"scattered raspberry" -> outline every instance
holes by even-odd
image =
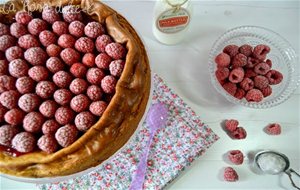
[[[58,45],[62,47],[63,48],[70,48],[74,47],[76,41],[74,37],[72,35],[68,34],[65,34],[61,35],[58,39]]]
[[[92,84],[99,84],[97,85],[101,84],[101,80],[105,77],[105,73],[103,72],[104,71],[98,68],[91,68],[89,69],[88,70],[86,76],[86,77],[89,83],[90,82]]]
[[[216,78],[219,80],[217,81],[222,81],[228,78],[230,72],[228,68],[224,67],[222,67],[218,68],[215,72]]]
[[[43,134],[48,135],[46,134],[50,135],[54,135],[59,128],[60,126],[54,119],[50,119],[50,120],[45,121],[43,125],[42,126],[42,130]]]
[[[8,111],[7,108],[5,108],[1,103],[0,105],[0,122],[3,122],[4,120],[4,116],[7,111]]]
[[[56,133],[55,132],[55,137],[60,146],[64,147],[68,147],[69,146],[74,142],[77,140],[78,131],[75,125],[68,124],[58,129]]]
[[[80,8],[77,6],[70,5],[63,7],[62,11],[64,20],[69,23],[70,23],[77,20],[80,21],[82,21],[83,20]]]
[[[8,74],[8,64],[9,64],[7,60],[0,60],[0,74],[1,76],[4,75]]]
[[[57,57],[50,57],[46,62],[46,66],[50,72],[55,73],[60,71],[64,69],[64,65],[62,61]]]
[[[103,92],[101,88],[96,85],[92,85],[88,87],[87,91],[87,95],[92,101],[96,101],[100,100],[103,94]]]
[[[14,90],[11,90],[3,92],[0,96],[0,103],[5,107],[9,109],[11,109],[16,108],[18,104],[18,100],[20,96],[20,94],[16,91]]]
[[[20,47],[16,46],[14,46],[9,48],[8,48],[5,53],[6,59],[10,62],[16,59],[19,59],[23,58],[23,51]]]
[[[95,116],[90,113],[91,112],[86,111],[84,112],[82,112],[78,114],[75,118],[75,124],[78,130],[81,131],[86,131],[91,127],[92,127],[95,122]]]
[[[265,76],[268,78],[270,85],[275,85],[280,83],[283,79],[283,75],[278,71],[274,70],[270,70]]]
[[[44,135],[40,137],[37,143],[38,146],[40,150],[41,150],[49,154],[55,152],[58,148],[58,144],[55,138],[51,135]]]
[[[70,34],[74,36],[79,38],[80,37],[84,36],[84,30],[85,26],[82,22],[78,21],[75,21],[71,22],[68,28]]]
[[[265,129],[266,133],[270,135],[280,135],[281,133],[281,128],[280,124],[276,123],[275,123],[268,125]]]
[[[223,50],[223,52],[227,54],[231,57],[233,57],[239,53],[239,47],[235,45],[227,45]]]
[[[36,36],[38,35],[43,31],[47,29],[47,24],[44,20],[37,18],[32,19],[30,22],[29,22],[27,27],[30,34],[31,33],[32,35],[36,35]]]
[[[72,122],[74,118],[74,113],[70,108],[66,107],[61,107],[57,109],[55,113],[55,118],[58,123],[62,125],[65,125],[69,123],[73,123]]]
[[[60,90],[56,90],[54,94],[54,100],[59,104],[65,106],[63,105],[67,105],[69,104],[71,100],[73,95],[72,94],[69,90],[65,89],[58,89]]]
[[[5,145],[3,146],[11,147],[11,142],[13,138],[19,131],[17,127],[15,126],[8,125],[4,125],[0,127],[0,145]]]
[[[63,49],[59,46],[55,44],[50,44],[52,45],[47,46],[46,51],[49,57],[58,57],[60,54],[62,50]]]
[[[248,102],[259,102],[263,100],[263,95],[261,91],[257,89],[252,89],[248,91],[245,97]]]
[[[102,115],[106,109],[107,107],[107,103],[103,101],[97,101],[92,103],[91,103],[89,107],[90,112],[96,116],[102,116]]]
[[[244,160],[244,156],[242,152],[239,150],[232,150],[228,152],[228,159],[233,163],[237,165],[241,165],[242,164]]]
[[[73,75],[75,77],[80,78],[84,78],[86,76],[87,70],[87,69],[83,64],[79,63],[75,63],[71,66],[70,71]]]
[[[12,140],[12,147],[18,151],[19,152],[25,153],[32,152],[35,148],[36,141],[34,135],[28,132],[22,132],[15,135],[15,136]]]
[[[78,39],[75,44],[75,48],[80,52],[85,53],[92,53],[94,49],[94,43],[90,38],[86,37],[82,37]]]
[[[70,103],[70,107],[76,112],[82,112],[87,110],[89,106],[89,102],[90,104],[88,97],[82,94],[78,95],[73,98],[72,99]]]
[[[256,64],[258,64],[260,61],[255,58],[249,57],[248,56],[247,61],[246,68],[254,68]]]
[[[58,106],[55,101],[51,100],[47,100],[43,102],[39,107],[39,112],[44,116],[48,118],[50,118],[54,117],[56,111],[58,107]]]
[[[245,69],[245,76],[243,77],[248,78],[252,78],[256,76],[257,76],[257,72],[256,74],[253,69],[247,68],[249,69]]]
[[[1,36],[0,37],[0,51],[3,51],[4,52],[9,48],[15,45],[15,38],[9,35],[3,35]]]
[[[56,35],[52,32],[47,30],[42,31],[39,35],[39,39],[42,45],[46,47],[52,44],[55,44],[57,40],[57,39]]]
[[[22,36],[18,39],[18,44],[20,47],[24,49],[28,49],[34,47],[39,47],[40,45],[40,44],[37,38],[31,34],[27,34]]]
[[[31,15],[26,11],[20,11],[16,13],[15,18],[17,22],[21,24],[28,25],[31,20],[33,19]]]
[[[17,125],[22,124],[23,119],[25,115],[25,114],[22,110],[18,108],[13,108],[15,109],[12,109],[6,112],[4,116],[5,122],[7,122],[9,124],[13,125]]]
[[[20,108],[24,111],[28,113],[29,112],[35,111],[38,107],[40,105],[40,101],[39,97],[35,94],[25,94],[23,95],[19,98],[18,103],[19,108]]]
[[[267,65],[268,65],[271,70],[272,66],[272,61],[269,59],[268,59],[265,61]]]
[[[270,52],[270,47],[266,45],[260,44],[261,45],[256,45],[258,46],[254,47],[253,53],[253,56],[259,60],[262,61],[266,59],[266,55]]]
[[[42,98],[45,99],[51,98],[56,89],[56,87],[54,83],[50,81],[40,81],[36,86],[36,94]]]
[[[225,121],[225,126],[226,130],[230,131],[228,132],[233,132],[237,129],[239,124],[238,120],[232,119],[228,120]]]
[[[238,181],[239,177],[236,171],[231,167],[226,167],[224,173],[224,180],[229,182],[233,182]]]
[[[6,25],[2,23],[0,23],[0,36],[5,35],[9,35],[10,33],[9,27]]]
[[[112,43],[108,44],[105,48],[105,51],[108,55],[114,59],[120,59],[125,58],[126,54],[126,50],[121,44],[117,43]]]
[[[17,78],[20,77],[26,76],[28,72],[29,67],[27,63],[22,59],[16,59],[12,61],[9,64],[9,69],[8,67],[10,75]]]
[[[53,75],[53,81],[58,87],[63,88],[68,88],[72,80],[72,76],[68,73],[64,71],[59,71]]]
[[[97,38],[95,43],[96,49],[100,52],[104,53],[105,51],[105,47],[109,44],[113,42],[110,36],[105,34],[102,35],[98,37]]]
[[[33,80],[37,82],[46,80],[49,76],[49,73],[47,69],[43,66],[35,66],[33,67],[28,70],[28,74]]]
[[[246,93],[245,90],[244,90],[240,88],[238,88],[234,96],[236,98],[241,100],[242,99],[243,99]]]
[[[244,54],[240,53],[238,53],[238,54],[234,56],[232,62],[232,66],[236,68],[238,67],[242,67],[246,65],[247,63],[247,58]]]
[[[91,38],[98,38],[96,37],[100,36],[105,33],[105,29],[104,28],[100,23],[96,22],[92,22],[88,23],[85,27],[84,30],[85,35]]]
[[[232,137],[235,139],[245,139],[247,135],[247,134],[244,128],[242,127],[237,127],[237,129],[231,133]]]
[[[236,94],[237,88],[237,87],[235,83],[227,82],[222,85],[222,86],[227,92],[233,96],[234,96],[235,92]]]
[[[269,81],[266,77],[258,75],[258,77],[257,75],[254,79],[254,86],[259,89],[263,89],[267,87],[269,85]]]
[[[90,67],[88,68],[94,67],[95,63],[95,55],[91,53],[87,53],[83,56],[82,61],[82,63],[88,67]]]
[[[246,44],[239,47],[239,51],[242,55],[243,54],[248,57],[252,55],[253,48],[251,48],[253,47],[247,44]]]
[[[22,24],[16,22],[16,23],[11,24],[10,29],[10,31],[11,35],[17,38],[18,38],[28,33],[28,32],[25,26]]]
[[[0,93],[2,93],[9,90],[14,90],[15,88],[15,79],[13,77],[5,75],[1,75],[3,76],[0,76]]]
[[[46,6],[43,8],[42,15],[43,20],[47,21],[48,23],[52,24],[57,21],[60,21],[61,19],[59,14],[55,7]]]
[[[101,87],[104,92],[109,94],[113,94],[115,91],[115,89],[117,81],[113,76],[109,75],[107,76],[106,76],[102,79],[101,83]]]
[[[70,87],[71,92],[72,92],[77,95],[80,94],[85,93],[85,92],[88,87],[88,82],[87,84],[86,80],[78,78],[75,79],[71,82]]]
[[[59,36],[64,35],[62,34],[67,34],[68,32],[68,24],[65,22],[61,21],[57,21],[53,23],[52,28],[53,32],[57,34]]]
[[[253,80],[252,80],[249,78],[244,78],[242,82],[239,84],[241,88],[245,90],[246,91],[248,91],[254,88],[254,84]]]
[[[67,48],[63,50],[60,54],[61,57],[64,62],[69,65],[73,65],[72,64],[80,61],[80,54],[75,50],[71,48]]]
[[[262,89],[261,90],[262,93],[264,97],[267,97],[271,95],[272,94],[272,90],[271,86],[268,85],[266,88]]]
[[[237,83],[241,82],[244,78],[244,71],[242,67],[239,67],[234,69],[230,72],[229,77],[229,81],[233,83]]]
[[[38,47],[33,47],[31,48],[26,50],[24,54],[24,58],[30,63],[35,66],[36,65],[44,65],[47,59],[47,55],[46,53],[42,48]]]
[[[260,75],[265,75],[270,69],[269,65],[266,63],[263,62],[258,64],[254,67],[254,72],[255,72]]]
[[[33,133],[37,133],[41,132],[41,129],[44,122],[44,118],[42,114],[38,112],[29,112],[24,118],[23,123],[23,127],[25,131]]]
[[[96,57],[95,62],[98,68],[103,69],[104,69],[108,70],[109,68],[110,63],[112,62],[112,58],[105,53],[101,53]]]
[[[120,77],[123,71],[125,63],[123,60],[115,60],[111,62],[109,66],[110,73],[111,75],[116,77]]]

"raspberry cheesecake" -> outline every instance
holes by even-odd
[[[0,130],[0,172],[6,174],[17,176],[36,178],[62,176],[76,173],[100,164],[111,156],[127,142],[136,129],[145,111],[150,91],[150,70],[148,58],[143,44],[133,27],[118,13],[104,4],[95,0],[69,1],[65,0],[55,1],[19,1],[12,1],[0,6]],[[9,9],[14,6],[14,10]]]

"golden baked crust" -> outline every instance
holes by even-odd
[[[51,154],[47,154],[41,151],[30,153],[17,157],[10,156],[3,152],[0,152],[0,172],[11,175],[36,178],[69,175],[89,168],[97,165],[107,159],[125,144],[137,128],[138,124],[144,113],[147,103],[149,97],[151,80],[149,63],[145,48],[141,40],[135,31],[125,18],[104,4],[96,0],[90,0],[74,1],[62,0],[34,1],[26,1],[26,3],[19,1],[11,1],[14,5],[17,11],[24,9],[24,4],[31,12],[33,7],[48,5],[55,6],[59,5],[63,6],[72,4],[79,6],[94,19],[106,25],[108,33],[115,41],[126,45],[128,51],[124,70],[117,84],[115,94],[100,120],[75,142],[70,146]],[[1,21],[10,22],[16,12],[2,12],[9,9],[9,2],[6,6],[0,5],[0,17]]]

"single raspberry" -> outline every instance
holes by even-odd
[[[0,74],[1,76],[4,75],[8,74],[8,66],[9,62],[6,60],[0,60]]]
[[[72,99],[70,103],[70,106],[74,111],[80,113],[78,112],[86,111],[88,109],[90,102],[87,96],[82,94],[78,95],[73,98]]]
[[[5,35],[9,35],[10,34],[10,30],[8,26],[2,23],[0,23],[0,36]]]
[[[77,20],[80,21],[84,20],[83,19],[80,8],[77,6],[70,5],[63,7],[62,11],[63,17],[66,22],[70,23]]]
[[[257,89],[252,89],[248,91],[245,97],[248,102],[258,102],[262,101],[264,96],[263,95],[261,91]]]
[[[65,22],[61,21],[57,21],[53,23],[52,28],[53,32],[57,34],[59,36],[65,34],[69,33],[68,32],[68,24]]]
[[[248,57],[252,55],[253,47],[247,44],[245,44],[239,47],[239,51],[242,55],[243,54]]]
[[[248,57],[247,60],[246,68],[254,68],[256,64],[258,64],[260,61],[257,59],[252,57]]]
[[[263,89],[267,87],[269,85],[269,81],[268,78],[267,78],[263,76],[258,75],[258,77],[257,75],[254,79],[254,86],[259,89]]]
[[[255,72],[260,75],[264,75],[270,70],[270,66],[266,63],[263,62],[258,64],[254,67],[254,72]]]
[[[5,145],[3,146],[11,147],[11,142],[13,138],[19,131],[19,129],[15,126],[8,125],[4,125],[0,127],[0,145]]]
[[[49,75],[48,69],[43,66],[35,66],[33,67],[28,70],[28,74],[34,81],[38,82],[43,81],[47,79],[48,79]]]
[[[56,132],[60,127],[60,126],[54,119],[50,119],[50,120],[45,121],[43,125],[42,126],[42,130],[43,134],[48,135],[46,134],[50,135],[54,135]]]
[[[82,63],[88,67],[90,68],[95,66],[95,55],[91,53],[87,53],[83,56],[82,61]]]
[[[28,32],[25,26],[22,24],[16,22],[12,24],[11,23],[10,30],[11,35],[17,38],[18,38],[28,33]]]
[[[34,135],[28,132],[22,132],[15,135],[15,136],[12,140],[12,147],[18,151],[18,152],[25,153],[31,152],[35,149],[36,141]]]
[[[10,75],[17,78],[22,77],[27,75],[29,68],[29,67],[25,60],[21,59],[16,59],[12,61],[9,64],[9,71]]]
[[[270,52],[270,47],[266,45],[262,44],[259,44],[261,45],[256,45],[258,46],[254,47],[253,54],[254,58],[256,58],[261,61],[264,61],[266,59],[266,55]]]
[[[15,108],[10,110],[5,113],[4,118],[6,122],[12,125],[17,125],[22,124],[23,120],[23,119],[25,116],[25,111],[24,113],[21,109],[17,108]]]
[[[54,83],[50,81],[40,81],[36,86],[36,94],[42,98],[45,99],[51,98],[56,89],[56,87]]]
[[[242,67],[239,67],[234,69],[230,72],[229,77],[229,81],[233,83],[237,83],[241,82],[244,78],[244,71]]]
[[[86,111],[84,112],[82,112],[78,114],[77,115],[75,118],[75,124],[78,130],[81,131],[86,131],[91,127],[92,127],[95,122],[95,116],[90,113],[91,112]]]
[[[28,25],[29,23],[33,18],[27,11],[20,11],[16,13],[15,18],[17,22],[21,24]]]
[[[60,15],[58,12],[55,7],[46,6],[43,8],[42,15],[43,20],[47,21],[48,23],[52,24],[57,21],[60,21],[61,20]]]
[[[84,36],[84,30],[85,26],[82,22],[78,21],[74,21],[72,22],[71,22],[68,28],[70,34],[72,34],[74,36],[79,38],[80,37]]]
[[[241,100],[242,99],[243,99],[246,93],[245,90],[244,90],[240,88],[238,88],[234,96],[236,98]]]
[[[105,30],[101,23],[95,22],[94,21],[89,23],[85,26],[84,31],[85,35],[91,38],[98,38],[96,37],[100,36],[105,33]]]
[[[115,60],[111,62],[109,66],[110,73],[111,75],[116,77],[120,77],[123,71],[125,63],[123,60]]]
[[[42,114],[38,112],[29,112],[24,118],[23,123],[23,127],[25,131],[33,133],[37,133],[41,132],[41,129],[45,119],[44,118]]]
[[[30,22],[29,22],[27,27],[30,34],[31,33],[32,35],[36,35],[36,36],[38,35],[43,31],[47,29],[47,24],[44,20],[37,18],[32,19]]]
[[[78,78],[74,79],[71,83],[70,86],[71,93],[72,92],[77,95],[80,94],[85,93],[85,92],[88,87],[88,83],[83,79]]]
[[[80,54],[75,50],[71,48],[67,48],[63,50],[60,54],[61,57],[64,62],[68,65],[72,65],[72,64],[80,61]]]
[[[233,57],[239,53],[239,47],[236,45],[228,45],[223,49],[223,53],[225,53],[229,55],[231,57]]]
[[[88,70],[86,76],[86,77],[89,83],[90,82],[92,84],[99,84],[97,85],[101,84],[101,80],[105,77],[105,75],[104,71],[98,68],[91,68],[89,69]]]
[[[18,39],[18,44],[20,47],[24,49],[28,49],[34,47],[39,47],[40,45],[40,44],[37,38],[31,34],[27,34],[22,36]]]
[[[108,55],[105,53],[101,53],[96,57],[95,62],[98,68],[103,69],[104,69],[108,70],[109,68],[110,63],[112,62],[112,58]]]
[[[215,71],[216,78],[219,80],[217,81],[221,81],[224,80],[228,78],[230,72],[228,68],[224,67],[221,67],[219,68]]]
[[[94,49],[94,43],[90,38],[86,37],[82,37],[78,39],[75,44],[75,48],[80,52],[85,53],[92,53]]]
[[[116,78],[110,75],[106,76],[101,80],[101,87],[104,92],[109,94],[113,94],[115,91],[115,89],[117,81],[118,80],[114,79]]]
[[[282,79],[283,81],[283,76],[279,71],[275,70],[270,70],[265,76],[268,78],[270,85],[275,85],[281,83]]]
[[[268,59],[265,61],[266,63],[270,68],[271,70],[272,66],[272,61],[269,59]]]
[[[18,104],[18,100],[20,96],[20,94],[16,91],[14,90],[11,90],[3,92],[0,96],[0,103],[5,107],[9,109],[11,109],[16,108]]]
[[[265,129],[266,133],[270,135],[280,135],[281,133],[281,125],[277,123],[275,123],[268,125]]]
[[[227,82],[222,85],[222,86],[227,92],[233,96],[234,96],[235,92],[236,94],[237,88],[237,87],[235,83]]]
[[[244,78],[243,80],[239,85],[243,90],[248,91],[254,88],[254,84],[253,80],[252,80],[249,78]]]
[[[242,127],[237,127],[237,129],[231,133],[232,138],[237,139],[245,139],[247,135],[247,134],[244,128]]]
[[[72,76],[68,73],[64,71],[59,71],[53,75],[53,81],[58,87],[63,88],[68,88],[72,80]]]
[[[64,65],[62,61],[57,57],[50,57],[46,62],[46,66],[50,72],[55,73],[64,69]]]
[[[6,59],[10,62],[16,59],[20,59],[23,58],[23,52],[22,48],[21,48],[17,46],[13,46],[13,47],[8,48],[5,53]]]
[[[238,181],[239,177],[236,171],[231,167],[226,167],[223,175],[225,181],[232,182]]]
[[[9,48],[15,45],[16,40],[15,39],[15,38],[9,35],[3,35],[1,36],[0,37],[0,51],[3,51],[4,52]]]
[[[242,152],[239,150],[232,150],[228,152],[228,159],[233,163],[237,165],[241,165],[242,164],[244,160],[244,156]]]
[[[247,58],[244,54],[240,53],[238,53],[238,54],[234,56],[232,62],[232,66],[236,68],[238,67],[242,67],[246,65],[247,63]]]
[[[232,132],[236,130],[239,124],[238,120],[232,119],[228,119],[230,120],[226,120],[225,123],[225,127],[227,131]]]
[[[72,94],[69,90],[65,89],[58,89],[60,90],[56,90],[53,96],[54,96],[54,100],[59,104],[65,106],[63,105],[67,105],[69,104],[71,100],[73,95]]]
[[[42,103],[39,107],[39,110],[41,114],[45,117],[50,118],[54,117],[56,111],[58,107],[57,103],[55,101],[51,100],[46,100],[46,101]]]
[[[0,105],[0,122],[6,121],[4,119],[4,117],[5,113],[9,110],[6,108],[1,104]]]
[[[24,111],[28,113],[29,112],[35,111],[39,106],[40,105],[40,101],[39,97],[35,94],[25,94],[23,95],[19,98],[18,103],[19,108],[20,108]]]
[[[56,35],[52,32],[47,30],[42,31],[39,35],[39,39],[42,45],[46,47],[52,44],[55,44],[57,40],[57,39]]]
[[[55,44],[50,44],[52,45],[47,46],[46,51],[49,57],[58,57],[60,54],[62,50],[63,49],[59,46]]]
[[[120,59],[125,58],[126,54],[126,50],[123,46],[122,44],[118,43],[111,43],[109,44],[105,47],[105,51],[108,55],[114,59]]]
[[[96,85],[92,85],[88,87],[87,91],[87,95],[92,101],[96,101],[100,100],[103,94],[103,92],[101,88]]]
[[[243,77],[248,78],[255,78],[253,77],[257,76],[257,72],[256,74],[253,69],[249,68],[246,68],[245,71],[245,76]]]
[[[91,103],[89,107],[89,111],[96,116],[102,116],[102,115],[106,109],[108,105],[107,104],[106,102],[102,101],[98,101]]]
[[[35,66],[36,65],[44,65],[47,59],[47,54],[42,48],[38,47],[33,47],[31,48],[26,50],[24,54],[24,58],[30,63]]]
[[[262,89],[261,90],[262,93],[264,97],[267,97],[271,95],[272,93],[272,89],[270,85],[269,84],[266,88]]]
[[[55,136],[49,135],[44,135],[42,136],[38,139],[37,144],[40,150],[41,150],[49,154],[52,153],[54,153],[58,148],[58,144],[55,138],[53,137]]]
[[[75,126],[75,125],[68,124],[64,126],[60,128],[59,128],[55,134],[55,137],[60,146],[64,147],[68,147],[69,146],[74,142],[77,140],[78,130]]]
[[[113,41],[109,35],[104,34],[98,37],[97,38],[95,43],[96,49],[100,52],[104,53],[105,51],[105,47],[109,44],[113,42]]]
[[[72,123],[74,119],[74,112],[68,107],[61,107],[57,109],[55,113],[55,118],[58,123],[62,125],[65,125],[69,123]]]
[[[74,47],[76,41],[74,37],[72,35],[68,34],[65,34],[61,35],[58,39],[58,45],[62,47],[63,48],[70,48]]]
[[[87,69],[83,64],[79,63],[75,63],[71,66],[70,71],[73,75],[75,77],[80,78],[84,78],[86,76],[87,70]]]
[[[11,77],[12,76],[3,75],[1,76],[0,77],[0,93],[2,93],[9,90],[14,90],[15,88],[15,78]]]

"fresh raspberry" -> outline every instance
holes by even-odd
[[[258,75],[258,77],[257,75],[254,79],[254,86],[259,89],[263,89],[267,87],[269,85],[269,81],[268,78],[267,78],[263,76]]]
[[[14,90],[11,90],[3,92],[0,96],[0,103],[5,107],[9,109],[11,109],[16,108],[18,104],[18,100],[20,96],[20,94],[16,91]]]
[[[252,57],[248,57],[247,60],[246,68],[254,68],[256,64],[258,64],[260,61],[257,59]]]
[[[270,70],[265,76],[268,78],[270,85],[275,85],[281,83],[282,79],[283,81],[283,76],[279,71],[275,70]]]
[[[54,83],[50,81],[40,81],[36,86],[36,94],[42,98],[45,99],[51,98],[56,89],[56,87]]]
[[[51,100],[46,100],[46,101],[42,103],[39,107],[39,110],[41,114],[45,117],[50,118],[54,117],[56,111],[58,107],[58,106],[55,101]]]
[[[219,81],[222,80],[220,81],[227,79],[230,73],[229,69],[225,67],[222,67],[218,68],[215,72],[216,77]]]
[[[95,43],[96,49],[100,52],[104,53],[105,51],[105,47],[109,44],[113,42],[113,41],[109,35],[104,34],[98,37],[97,38]]]
[[[24,54],[24,58],[30,63],[35,66],[36,65],[44,65],[47,59],[47,55],[46,53],[42,48],[38,47],[33,47],[31,48],[26,50]]]
[[[74,79],[71,83],[70,86],[71,93],[72,92],[77,95],[80,94],[85,93],[85,92],[88,87],[88,83],[83,79],[78,78]]]
[[[92,84],[97,84],[97,85],[101,84],[101,80],[105,77],[105,75],[104,71],[98,68],[91,68],[89,69],[88,70],[86,76],[86,77],[89,83],[90,82]]]
[[[80,54],[75,50],[71,48],[67,48],[63,50],[60,54],[61,57],[64,62],[69,65],[73,65],[72,64],[80,61]]]
[[[0,36],[5,35],[9,35],[10,34],[10,30],[8,26],[2,23],[0,23]]]
[[[253,77],[257,76],[257,72],[256,74],[253,69],[249,68],[246,68],[245,71],[245,76],[243,77],[248,78],[255,78]]]
[[[21,24],[28,25],[29,23],[33,18],[27,11],[20,11],[16,13],[15,18],[17,22]]]
[[[281,133],[281,125],[277,123],[275,123],[268,125],[265,129],[266,133],[270,135],[280,135]]]
[[[229,77],[229,81],[233,83],[237,83],[241,82],[244,78],[244,71],[242,67],[239,67],[234,69],[230,72]]]
[[[240,53],[238,53],[238,54],[234,56],[232,62],[232,66],[236,68],[238,67],[242,67],[246,65],[247,63],[247,58],[244,54]]]
[[[68,124],[58,129],[56,133],[55,132],[55,137],[60,146],[64,147],[68,147],[69,146],[74,142],[77,140],[78,130],[75,126],[75,125]]]
[[[249,78],[244,78],[243,80],[239,85],[243,90],[248,91],[254,88],[254,84],[253,80],[252,80]]]
[[[6,59],[10,62],[16,59],[20,59],[23,58],[23,52],[22,48],[21,48],[17,46],[13,46],[13,47],[8,48],[5,53]]]
[[[0,51],[3,51],[4,52],[9,48],[15,45],[16,40],[15,39],[15,38],[9,35],[3,35],[1,36],[0,37]]]
[[[266,45],[260,44],[261,45],[256,45],[258,46],[254,47],[253,54],[254,58],[256,58],[261,61],[264,61],[266,59],[266,55],[270,52],[270,47]]]
[[[100,23],[96,22],[93,22],[95,21],[89,23],[85,26],[84,31],[85,35],[91,38],[98,38],[96,37],[100,36],[105,33],[105,29],[104,28]]]
[[[107,76],[105,76],[101,81],[101,87],[104,92],[109,94],[113,94],[115,91],[115,89],[117,81],[113,76],[109,75]]]
[[[78,114],[77,115],[75,118],[75,124],[78,130],[81,131],[86,131],[91,127],[92,127],[95,122],[95,116],[90,113],[91,112],[86,111],[84,112],[82,112]]]
[[[8,74],[8,66],[9,62],[6,60],[0,60],[0,74],[1,76],[4,75]]]
[[[227,92],[233,96],[234,96],[235,92],[236,94],[237,88],[237,87],[235,83],[227,82],[222,85],[222,86]]]
[[[96,85],[92,85],[88,87],[87,91],[87,95],[92,101],[96,101],[100,100],[103,94],[103,92],[101,88]]]
[[[68,107],[61,107],[59,108],[58,108],[55,114],[55,118],[58,123],[62,125],[65,125],[73,122],[74,118],[74,112]]]
[[[25,94],[23,95],[19,98],[18,103],[19,108],[20,108],[24,111],[28,113],[29,112],[35,111],[39,106],[40,105],[40,101],[39,97],[35,94]]]
[[[269,59],[268,58],[265,62],[269,67],[271,70],[272,66],[272,61]]]
[[[236,98],[241,100],[242,99],[243,99],[246,93],[245,90],[244,90],[240,88],[238,88],[234,96]]]
[[[25,153],[31,152],[35,149],[36,141],[34,135],[28,132],[22,132],[15,135],[15,136],[12,140],[12,147],[18,151],[18,152]]]
[[[233,163],[237,165],[241,165],[242,164],[244,160],[244,156],[242,152],[239,150],[232,150],[228,152],[228,159]]]
[[[46,51],[49,57],[58,57],[60,54],[62,50],[63,49],[59,46],[55,44],[50,44],[52,45],[47,46]]]
[[[11,24],[10,29],[10,31],[11,35],[17,38],[18,38],[28,33],[28,32],[25,26],[22,24],[16,22],[16,23]]]
[[[68,88],[72,80],[72,76],[68,73],[64,71],[59,71],[53,75],[53,81],[58,87],[63,88]]]
[[[16,59],[12,61],[9,64],[9,69],[8,67],[10,75],[17,78],[22,77],[27,75],[29,68],[28,64],[22,59]]]
[[[58,39],[58,45],[62,47],[63,48],[70,48],[74,47],[76,41],[74,37],[72,35],[68,34],[65,34],[61,35]]]
[[[251,55],[252,55],[253,47],[247,44],[245,44],[239,47],[239,52],[243,54],[248,57]]]
[[[108,70],[109,68],[110,63],[112,62],[112,58],[105,53],[101,53],[96,57],[95,62],[98,68],[103,69],[104,69]]]
[[[47,29],[47,24],[44,20],[37,18],[32,19],[30,22],[29,22],[27,27],[30,34],[31,33],[32,35],[36,35],[36,36],[38,35],[43,31]]]
[[[257,89],[252,89],[248,91],[245,97],[248,102],[258,102],[262,101],[264,96],[263,95],[261,91]]]
[[[25,77],[18,78],[15,85],[17,89],[19,92],[19,93],[23,94],[30,93],[34,92],[35,84],[35,82],[29,77],[25,76]]]
[[[107,107],[107,103],[103,101],[97,101],[92,103],[91,103],[89,107],[89,111],[96,116],[102,116],[102,115],[106,109]]]
[[[43,66],[35,66],[33,67],[28,70],[28,74],[34,81],[38,82],[46,80],[49,76],[49,73],[47,69]]]
[[[95,55],[91,53],[87,53],[83,56],[82,61],[82,63],[88,67],[90,68],[95,66]]]
[[[65,22],[61,21],[57,21],[53,23],[52,28],[53,32],[57,34],[59,36],[64,35],[62,34],[67,34],[68,32],[68,24]]]
[[[40,45],[40,44],[37,38],[31,34],[27,34],[22,36],[18,39],[18,44],[20,47],[24,49],[28,49],[34,47],[39,47]]]
[[[77,6],[70,5],[63,7],[62,11],[63,17],[66,22],[70,23],[77,20],[80,21],[84,20],[83,19],[80,8]]]
[[[70,102],[73,96],[71,92],[69,90],[65,89],[58,89],[60,90],[56,90],[53,96],[54,96],[54,100],[59,104],[65,106],[63,105],[68,105]]]
[[[238,120],[232,119],[228,119],[230,120],[226,120],[225,123],[225,127],[227,131],[232,132],[236,130],[239,124]]]
[[[112,43],[108,44],[105,48],[105,51],[108,55],[114,59],[120,59],[125,58],[126,54],[126,49],[119,43]]]
[[[58,144],[55,138],[53,137],[55,136],[49,135],[44,135],[42,136],[38,139],[37,144],[40,150],[41,150],[49,154],[52,153],[54,153],[58,148]]]
[[[110,73],[111,75],[116,77],[120,77],[123,71],[125,63],[123,60],[115,60],[111,62],[109,66]]]
[[[237,139],[245,139],[247,135],[247,134],[244,128],[242,127],[237,127],[237,129],[231,133],[232,138]]]
[[[64,65],[62,61],[57,57],[50,57],[46,62],[46,66],[50,72],[55,73],[64,69]]]
[[[223,49],[223,53],[225,53],[229,55],[231,57],[233,57],[239,53],[239,47],[236,45],[228,45]]]
[[[50,120],[45,121],[43,125],[42,126],[42,130],[43,134],[48,135],[46,134],[53,135],[54,135],[59,128],[60,126],[54,119],[50,119]]]
[[[228,67],[230,64],[230,56],[225,53],[221,53],[219,54],[215,57],[215,61],[218,66],[221,67]]]
[[[75,48],[80,52],[85,53],[92,53],[94,49],[94,43],[90,38],[86,37],[82,37],[78,39],[75,44]]]
[[[239,179],[239,177],[236,171],[231,167],[226,167],[223,175],[225,181],[232,182],[238,181]]]
[[[3,146],[11,147],[11,142],[13,138],[19,131],[19,129],[15,126],[8,125],[4,125],[0,127],[0,145],[5,145]]]
[[[6,122],[12,125],[17,125],[22,124],[24,116],[25,116],[25,114],[22,110],[18,108],[15,108],[10,110],[5,113],[4,118]]]
[[[60,16],[55,7],[46,6],[43,8],[42,15],[43,20],[47,21],[48,23],[52,24],[57,21],[60,21],[61,20]]]
[[[270,66],[266,63],[263,62],[258,64],[254,67],[254,72],[255,72],[260,75],[264,75],[270,70]]]
[[[1,75],[3,76],[0,76],[0,93],[2,93],[9,90],[14,90],[15,88],[15,79],[13,77],[5,75]]]
[[[0,105],[0,122],[3,122],[4,120],[4,116],[7,111],[8,111],[7,108],[5,108],[1,103]]]
[[[41,132],[41,129],[44,122],[44,118],[42,114],[38,112],[29,112],[24,118],[23,123],[23,127],[25,131],[33,133],[37,133]]]
[[[90,101],[89,103],[89,101],[88,97],[85,95],[82,94],[78,95],[73,98],[72,99],[70,103],[70,106],[74,111],[80,113],[78,112],[86,111],[88,109]]]
[[[87,69],[83,64],[79,63],[76,63],[72,65],[70,69],[70,71],[73,75],[75,77],[80,78],[84,78],[86,76],[87,70]]]
[[[74,36],[79,38],[80,37],[84,36],[84,30],[85,26],[82,22],[78,21],[75,21],[71,22],[68,28],[70,34]]]
[[[272,90],[271,86],[268,85],[266,88],[262,89],[261,90],[262,93],[264,97],[267,97],[271,95],[272,94]]]
[[[52,32],[47,30],[42,31],[39,35],[39,39],[42,45],[46,47],[52,44],[55,44],[57,40],[57,39],[56,35]]]

